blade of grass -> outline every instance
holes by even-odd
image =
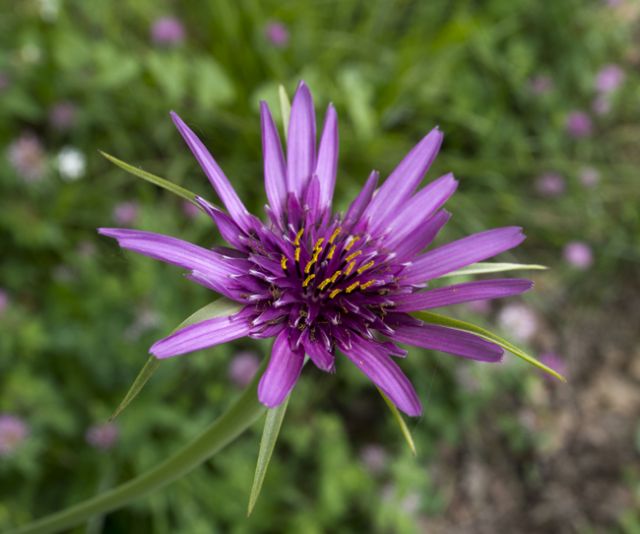
[[[378,388],[378,390],[391,412],[400,429],[403,436],[413,455],[416,456],[417,454],[415,444],[410,431],[404,419],[397,408],[385,394]]]
[[[518,270],[546,270],[547,266],[533,264],[501,263],[478,262],[438,277],[439,278],[445,278],[457,276],[483,274],[495,273]]]

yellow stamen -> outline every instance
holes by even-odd
[[[318,285],[318,290],[320,291],[324,290],[325,287],[331,283],[331,279],[329,278],[328,278],[324,280]]]
[[[345,258],[345,262],[349,262],[362,254],[362,250],[359,250],[351,254]]]
[[[359,236],[352,236],[348,243],[347,243],[345,247],[345,251],[349,251],[360,238]]]
[[[348,266],[345,271],[345,276],[346,276],[350,275],[352,271],[355,266],[356,261],[352,261]]]
[[[296,262],[299,262],[300,258],[301,247],[297,247],[295,250],[294,257]]]
[[[331,249],[330,249],[328,254],[327,255],[327,259],[331,260],[333,257],[336,249],[336,245],[332,245]]]
[[[334,283],[337,279],[342,273],[343,272],[339,270],[335,272],[330,279],[331,283]]]
[[[340,233],[342,229],[341,227],[338,227],[332,234],[330,237],[328,242],[331,244],[333,244],[333,243]]]
[[[302,285],[303,287],[307,287],[308,285],[316,276],[315,274],[311,274],[305,279]]]
[[[366,270],[372,267],[375,263],[372,259],[371,261],[364,265],[360,267],[357,271],[358,274],[360,274]]]
[[[341,291],[342,293],[342,289],[341,289],[337,288],[339,289],[334,289],[329,295],[330,298],[332,299],[336,297]]]
[[[282,269],[285,270],[287,269],[287,262],[288,260],[286,256],[282,255],[280,263]]]
[[[312,266],[314,265],[316,261],[315,257],[314,257],[307,263],[304,269],[305,274],[309,274],[310,271]]]
[[[300,244],[300,240],[304,232],[304,228],[301,228],[296,235],[296,237],[294,241],[294,245],[297,246]]]
[[[314,246],[314,250],[322,250],[322,244],[323,244],[325,239],[323,238],[319,238],[315,244]]]
[[[346,288],[346,293],[350,293],[356,289],[360,284],[360,282],[358,281],[356,281]]]
[[[366,282],[362,284],[361,283],[360,289],[363,290],[364,290],[376,283],[376,280],[370,280]]]

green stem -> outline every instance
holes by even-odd
[[[193,441],[155,468],[115,488],[76,505],[14,530],[12,534],[46,534],[56,532],[76,526],[97,514],[102,514],[116,509],[152,491],[164,486],[186,474],[207,460],[231,442],[250,426],[264,411],[264,406],[257,401],[256,385],[261,373],[258,372],[253,382],[229,410]]]

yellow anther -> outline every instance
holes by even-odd
[[[337,280],[337,278],[343,273],[341,272],[343,271],[339,270],[335,272],[330,279],[330,282],[333,283]]]
[[[359,250],[351,254],[345,258],[345,262],[349,262],[351,261],[362,254],[362,250]]]
[[[361,283],[360,289],[363,290],[364,290],[376,283],[376,280],[370,280],[366,282],[362,284]]]
[[[372,260],[367,263],[359,268],[358,267],[357,273],[360,274],[373,266],[376,263]]]
[[[304,228],[301,228],[297,233],[294,241],[294,245],[297,246],[300,244],[300,240],[304,232]]]
[[[310,271],[312,266],[316,263],[317,259],[317,258],[314,254],[314,256],[306,265],[304,270],[305,274],[309,274]]]
[[[305,279],[302,285],[303,287],[307,287],[309,284],[316,276],[315,274],[311,274]]]
[[[329,295],[330,298],[332,299],[336,297],[341,291],[342,293],[342,289],[338,288],[339,289],[334,289]]]
[[[329,260],[333,258],[336,248],[336,245],[332,245],[332,246],[329,251],[327,255],[327,259],[329,259]]]
[[[320,291],[324,290],[324,288],[332,282],[331,278],[328,278],[324,280],[318,285],[318,290]]]
[[[342,229],[343,228],[340,227],[336,228],[330,237],[328,242],[331,244],[333,244],[333,243],[340,233]]]
[[[322,246],[325,240],[324,238],[319,238],[316,242],[314,246],[314,250],[322,250]]]
[[[356,289],[360,284],[360,283],[358,280],[347,287],[345,291],[346,291],[347,294],[350,293]]]
[[[345,251],[349,251],[360,238],[359,236],[351,236],[351,238],[347,244],[345,246]]]
[[[350,275],[352,271],[355,266],[356,261],[352,261],[347,267],[345,271],[345,276],[346,276]]]
[[[300,258],[301,248],[299,247],[298,246],[295,250],[294,257],[296,262],[299,262]]]
[[[288,260],[286,256],[282,255],[280,263],[282,269],[285,270],[287,269],[287,262]]]

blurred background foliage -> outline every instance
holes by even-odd
[[[374,167],[387,174],[419,137],[438,123],[446,140],[430,177],[452,170],[462,183],[448,207],[454,216],[441,241],[500,225],[522,224],[530,238],[507,260],[546,263],[553,269],[533,275],[538,289],[522,299],[449,311],[499,330],[568,374],[569,385],[549,381],[510,357],[497,366],[475,364],[417,350],[402,364],[426,404],[424,417],[410,421],[419,456],[412,458],[376,391],[344,361],[334,377],[307,368],[294,394],[260,501],[250,519],[245,516],[261,425],[193,474],[134,505],[90,522],[86,532],[604,532],[640,532],[640,426],[640,354],[637,342],[640,246],[638,164],[640,160],[640,4],[634,0],[484,0],[263,1],[253,0],[86,2],[75,0],[3,0],[0,31],[0,531],[61,508],[126,479],[165,458],[223,411],[269,346],[248,340],[164,362],[143,392],[113,425],[104,425],[146,359],[148,346],[213,297],[181,277],[176,269],[120,250],[95,234],[98,226],[129,225],[209,245],[220,241],[207,219],[168,193],[136,180],[98,156],[98,148],[213,199],[206,180],[172,126],[167,113],[173,108],[201,135],[251,210],[261,214],[264,203],[258,104],[262,98],[276,106],[278,83],[292,92],[300,78],[310,84],[320,113],[331,100],[340,114],[341,155],[336,207],[344,208]]]

